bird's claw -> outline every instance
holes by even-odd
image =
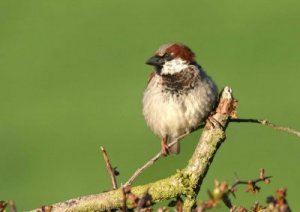
[[[169,148],[167,142],[167,138],[163,138],[165,139],[162,139],[161,144],[161,152],[163,156],[165,156],[169,155]]]

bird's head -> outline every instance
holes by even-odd
[[[194,57],[195,59],[195,55],[190,48],[182,44],[178,43],[168,43],[170,44],[165,44],[163,45],[156,51],[154,56],[150,58],[146,61],[146,64],[154,66],[157,74],[162,75],[170,75],[175,74],[185,69],[190,64],[195,62]]]

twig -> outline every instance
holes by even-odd
[[[107,155],[107,153],[103,146],[99,147],[101,148],[102,153],[106,166],[108,172],[111,178],[113,189],[117,189],[117,183],[115,173],[110,163],[109,159]]]
[[[244,181],[237,179],[233,184],[231,187],[233,189],[237,186],[243,184],[249,185],[250,184],[256,184],[256,183],[264,181],[265,183],[265,181],[270,179],[271,178],[273,177],[271,176],[267,176],[263,178],[260,178],[253,180]]]
[[[2,201],[1,199],[0,204],[0,212],[6,211],[5,210],[6,206],[7,208],[8,203],[6,201]]]
[[[297,131],[293,129],[276,125],[266,120],[252,119],[244,119],[236,118],[232,118],[228,121],[233,122],[237,122],[242,123],[246,122],[251,123],[256,123],[264,125],[269,126],[277,130],[283,131],[294,134],[295,135],[299,137],[300,137],[300,132]],[[159,152],[141,167],[137,169],[127,182],[126,181],[125,186],[131,185],[134,180],[144,171],[155,163],[162,155],[162,154],[163,153]],[[198,130],[199,129],[204,127],[204,125],[200,125],[200,126],[190,132],[180,136],[175,140],[168,144],[168,147],[170,147],[177,143],[186,136],[191,133]],[[247,182],[240,181],[239,184],[248,184],[248,180]]]
[[[151,166],[163,155],[161,151],[158,153],[147,162],[141,167],[137,169],[134,173],[124,185],[125,186],[131,185],[134,180],[145,170]],[[204,124],[202,124],[198,126],[198,127],[194,129],[190,132],[188,132],[178,137],[173,141],[168,144],[168,148],[169,148],[175,144],[181,141],[184,137],[193,132],[198,130],[199,129],[204,127]]]
[[[9,205],[11,209],[11,212],[17,212],[17,211],[14,201],[10,200],[11,201],[2,201],[1,199],[0,204],[0,212],[4,212],[7,210],[5,210],[7,207]]]
[[[235,181],[230,187],[230,191],[233,193],[238,185],[244,184],[248,185],[248,188],[245,190],[248,191],[255,192],[260,188],[255,185],[259,182],[265,182],[266,184],[270,183],[270,178],[272,178],[272,176],[265,176],[263,167],[262,169],[261,167],[260,171],[259,178],[252,180],[241,180],[238,178],[237,177]]]
[[[134,180],[145,170],[151,166],[162,156],[162,152],[159,152],[141,167],[137,169],[134,173],[124,185],[125,186],[131,185]],[[179,142],[180,140],[181,139],[189,133],[187,133],[182,136],[181,136],[172,142],[168,144],[168,147],[170,147]]]
[[[122,210],[123,212],[127,212],[127,207],[126,202],[127,204],[126,190],[125,192],[126,187],[124,186],[122,186],[122,191],[123,199]]]
[[[298,131],[294,129],[287,127],[280,126],[270,122],[267,120],[261,119],[263,120],[257,119],[251,119],[237,118],[233,118],[235,119],[230,119],[229,123],[230,122],[247,123],[254,123],[268,126],[276,130],[287,132],[295,135],[299,137],[300,137],[300,131]]]
[[[11,208],[11,212],[17,212],[17,209],[15,204],[14,201],[10,200],[12,201],[9,201],[9,204]]]
[[[197,211],[205,211],[208,209],[216,208],[219,204],[220,201],[224,201],[223,202],[227,208],[231,211],[246,211],[244,210],[237,210],[236,206],[233,205],[229,197],[229,194],[233,194],[234,198],[235,197],[236,187],[239,185],[244,184],[248,185],[245,191],[247,192],[251,192],[255,193],[259,191],[260,189],[257,185],[258,182],[262,182],[262,181],[266,184],[270,183],[270,180],[271,176],[265,176],[265,172],[263,168],[261,168],[259,173],[259,177],[253,180],[240,180],[236,175],[236,179],[235,182],[231,185],[224,181],[222,182],[215,180],[214,185],[214,189],[212,192],[208,190],[208,194],[210,198],[210,199],[201,203],[197,208]]]

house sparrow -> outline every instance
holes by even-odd
[[[213,80],[207,75],[199,64],[195,60],[195,55],[189,47],[179,43],[170,43],[162,45],[156,52],[154,56],[147,60],[146,64],[154,66],[154,70],[149,79],[147,88],[144,92],[143,101],[143,113],[146,123],[154,133],[162,139],[161,144],[161,149],[163,156],[171,153],[178,154],[180,150],[179,142],[168,148],[168,143],[180,136],[189,132],[204,122],[213,109],[218,97],[218,90]]]

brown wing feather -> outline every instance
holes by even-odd
[[[148,81],[147,82],[147,86],[149,84],[152,79],[153,79],[155,75],[155,71],[153,71],[150,75]]]

